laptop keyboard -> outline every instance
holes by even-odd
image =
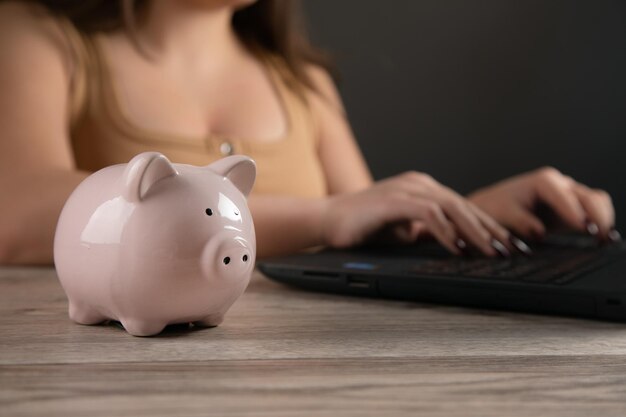
[[[544,253],[537,251],[532,257],[517,256],[501,259],[473,258],[456,258],[436,259],[424,261],[410,267],[408,273],[427,276],[448,276],[517,281],[537,283],[562,285],[570,282],[582,274],[603,265],[607,260],[602,254],[594,251],[551,250]]]

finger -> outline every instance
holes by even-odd
[[[599,238],[606,239],[610,231],[614,227],[615,214],[611,198],[604,190],[594,190],[582,184],[576,184],[573,188],[574,192],[578,198],[586,214],[588,221],[596,225],[598,230]]]
[[[574,193],[569,181],[555,170],[546,170],[542,175],[541,179],[537,184],[536,189],[539,199],[547,204],[560,217],[570,226],[576,230],[585,231],[585,211],[578,198]]]
[[[427,228],[424,223],[423,221],[412,221],[411,224],[410,236],[412,241],[416,241],[419,238],[427,234]]]
[[[412,233],[412,222],[408,221],[405,221],[392,226],[391,231],[393,237],[395,242],[403,243],[407,244],[414,241]]]
[[[495,256],[497,253],[492,244],[491,236],[478,219],[471,213],[456,192],[442,185],[426,174],[421,173],[409,172],[402,177],[404,181],[399,184],[400,189],[407,193],[409,196],[418,200],[435,198],[435,200],[439,205],[439,209],[443,208],[443,218],[451,220],[460,234],[470,243],[488,256]],[[439,239],[436,231],[431,228],[429,223],[429,228],[434,235]],[[456,237],[453,246],[457,248]],[[458,242],[462,245],[466,242]]]
[[[414,241],[421,240],[433,240],[434,236],[427,226],[424,221],[413,221],[413,230],[412,232],[414,236]],[[458,245],[456,245],[458,249]]]
[[[440,204],[452,222],[456,225],[459,232],[465,239],[469,243],[473,245],[486,255],[494,257],[497,253],[492,244],[492,235],[483,225],[465,202],[459,198],[452,198]]]
[[[503,245],[509,252],[518,250],[511,242],[511,235],[509,231],[498,223],[491,217],[479,208],[472,204],[468,204],[470,208],[481,222],[486,229],[490,232],[493,237]]]
[[[461,252],[456,245],[458,236],[453,224],[448,220],[440,206],[435,202],[429,200],[413,198],[396,199],[386,212],[383,221],[390,222],[407,219],[412,220],[422,221],[435,238],[452,253],[459,255]]]
[[[506,225],[510,229],[517,235],[523,237],[531,239],[541,239],[546,233],[546,228],[542,221],[531,212],[525,209],[524,207],[516,205],[510,209],[510,213],[511,223]]]
[[[422,205],[424,224],[434,237],[452,253],[458,255],[463,254],[463,248],[459,248],[458,243],[459,237],[457,232],[453,223],[449,221],[441,207],[432,201],[424,201]]]
[[[448,215],[451,216],[459,231],[468,241],[488,256],[494,256],[499,253],[506,256],[508,251],[505,244],[494,238],[491,232],[478,217],[473,209],[473,205],[459,195],[453,190],[443,185],[439,185],[438,190],[438,194],[443,195],[445,199],[440,203]]]

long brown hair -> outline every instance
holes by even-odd
[[[307,64],[319,65],[335,76],[335,71],[327,54],[311,44],[304,30],[304,23],[299,0],[258,0],[257,2],[235,12],[232,21],[234,30],[246,46],[254,52],[263,52],[277,55],[283,60],[292,76],[298,81],[311,89],[316,89],[306,70]],[[124,10],[125,0],[33,0],[44,5],[53,12],[65,16],[81,31],[87,34],[100,31],[110,31],[129,28],[128,14]],[[138,17],[147,7],[150,0],[136,0],[125,3],[132,5],[131,13]]]

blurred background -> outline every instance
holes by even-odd
[[[303,4],[312,40],[332,54],[342,77],[339,86],[357,139],[376,178],[381,178],[410,169],[428,172],[441,182],[463,193],[505,177],[545,165],[552,165],[588,185],[604,188],[612,194],[617,209],[618,227],[626,228],[626,194],[623,183],[626,179],[626,0],[475,0],[305,0]]]

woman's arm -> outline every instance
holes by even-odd
[[[75,170],[68,134],[68,95],[70,82],[69,57],[62,34],[51,20],[36,15],[29,5],[22,3],[3,2],[0,7],[0,106],[0,264],[34,264],[51,263],[54,231],[59,214],[66,199],[72,190],[89,174]]]
[[[257,240],[257,254],[259,258],[296,252],[304,249],[327,244],[327,241],[323,234],[323,225],[328,203],[327,198],[315,199],[309,199],[289,197],[267,196],[253,196],[249,198],[248,202],[254,221]]]

